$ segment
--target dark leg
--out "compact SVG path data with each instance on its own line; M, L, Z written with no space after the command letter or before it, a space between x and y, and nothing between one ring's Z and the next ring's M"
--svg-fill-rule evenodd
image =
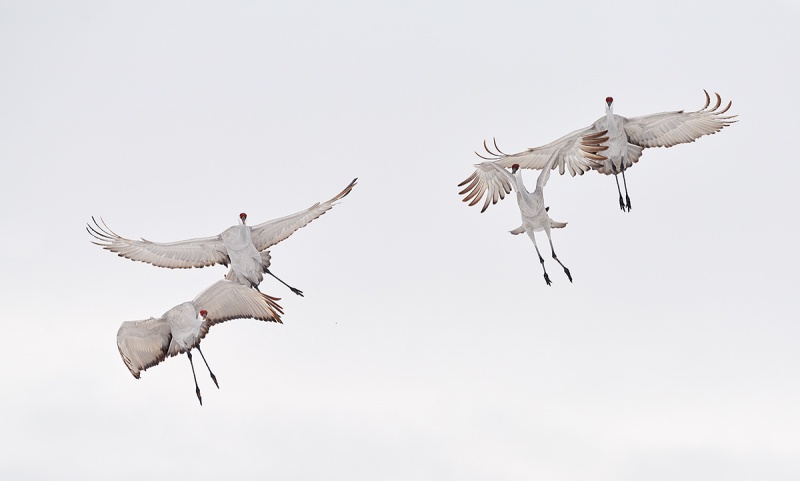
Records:
M212 371L211 371L209 366L203 355L202 351L200 349L199 345L195 347L201 355L201 357L203 360L209 371L211 377L217 388L219 389L219 386L216 378Z
M534 233L531 231L526 231L531 239L533 243L537 253L538 257L543 269L545 282L550 286L551 282L545 268L544 264L544 260L541 255L535 240Z
M624 171L623 169L622 173L623 181L625 189L625 196L627 211L629 212L631 209L631 203L628 194L627 186Z
M199 387L196 380L195 370L193 366L192 356L189 350L186 353L190 361L190 362L192 369L193 376L196 387L196 394L200 403L201 407L202 405L202 398L200 392Z
M546 228L546 231L550 245L552 254L552 258L556 260L561 266L564 270L565 273L570 281L571 282L573 282L569 269L558 259L554 250L552 241L550 237L550 232Z
M618 180L617 173L614 173L616 183L618 188L619 196L619 205L622 211L624 212L626 208L623 199L622 194Z
M287 287L294 293L300 296L304 296L302 291L286 284L285 282L273 274L269 269L265 269L265 273L269 274Z

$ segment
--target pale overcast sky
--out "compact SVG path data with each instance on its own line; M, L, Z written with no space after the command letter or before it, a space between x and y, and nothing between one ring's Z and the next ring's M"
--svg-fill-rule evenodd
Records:
M0 337L0 480L283 480L800 480L800 360L797 291L800 284L794 116L800 106L799 9L789 2L608 1L604 2L216 2L196 1L54 2L0 1L0 193L3 331ZM168 241L213 235L236 223L240 211L254 224L298 211L338 193L355 176L360 184L337 207L274 248L272 271L307 294L302 299L269 277L260 289L282 299L284 325L239 319L213 328L201 346L222 387L217 391L201 363L196 367L205 405L198 404L186 355L170 359L133 379L117 353L115 334L121 322L156 316L191 298L227 272L222 266L181 272L123 260L91 244L84 227L92 215L101 216L121 235ZM552 287L546 287L531 241L507 232L521 223L513 196L483 213L460 202L457 184L471 173L483 139L495 137L506 152L541 145L593 122L604 113L604 98L614 96L616 113L629 116L703 107L703 89L720 93L740 122L692 144L647 151L626 176L634 210L622 214L611 176L552 176L544 194L553 218L570 224L552 234L556 251L575 277L572 285L548 256ZM537 173L523 172L529 186Z

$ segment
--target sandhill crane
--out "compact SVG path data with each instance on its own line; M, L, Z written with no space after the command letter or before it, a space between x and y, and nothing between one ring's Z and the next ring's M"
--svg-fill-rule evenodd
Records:
M202 406L202 399L197 381L190 351L195 347L200 353L214 383L219 388L217 380L205 359L199 345L212 325L229 320L241 318L252 318L265 321L281 323L280 316L283 312L277 302L278 298L271 297L241 284L227 280L220 280L210 286L195 297L192 301L183 303L170 309L160 317L144 320L123 322L117 333L117 345L123 361L135 378L139 380L141 372L160 363L169 356L174 356L185 352L190 361L198 399Z
M519 164L512 165L511 179L514 185L523 225L509 232L515 235L527 233L533 243L543 269L545 282L550 286L551 282L545 268L543 259L537 245L534 233L540 231L544 231L550 244L552 257L560 264L571 283L572 281L571 272L558 258L554 250L550 232L550 228L564 228L568 223L553 221L548 214L549 208L544 205L543 189L550 177L550 168L544 168L537 178L536 189L532 192L528 192L523 182ZM509 172L502 169L507 177ZM485 164L497 165L491 162Z
M706 102L703 108L694 112L674 111L630 118L613 114L613 97L606 97L606 114L588 127L577 130L551 143L514 154L504 154L494 143L494 152L483 142L489 157L478 154L483 159L497 162L500 167L507 168L517 164L526 169L542 169L553 154L556 158L551 168L558 166L560 175L568 168L571 175L582 174L591 169L606 175L614 175L618 188L620 209L630 211L631 205L624 172L639 160L644 148L657 147L669 147L682 143L692 142L704 135L712 134L733 123L736 115L724 115L732 105L731 101L720 111L721 97L716 93L716 104L711 109L709 92L705 91ZM488 196L482 210L501 199L510 191L510 185L493 171L478 169L458 186L468 185L459 194L467 194L463 200L474 206L488 191ZM621 172L625 189L624 201L617 177Z
M305 210L251 227L246 224L247 215L243 213L239 215L240 225L231 227L214 237L199 238L167 243L152 242L144 239L134 240L123 238L112 231L101 218L102 226L93 218L94 226L87 223L87 231L100 242L94 243L125 258L167 268L198 268L217 264L230 265L230 269L224 278L257 289L265 273L270 274L292 290L296 294L303 296L303 292L290 286L269 271L270 256L267 249L287 238L296 231L305 226L332 208L336 202L346 196L357 183L355 178L344 190L328 201L317 203Z

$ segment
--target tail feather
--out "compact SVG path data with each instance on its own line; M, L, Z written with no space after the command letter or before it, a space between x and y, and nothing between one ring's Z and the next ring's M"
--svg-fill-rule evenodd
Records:
M267 269L270 267L271 261L271 256L269 250L265 250L260 253L262 264L262 272L266 273Z

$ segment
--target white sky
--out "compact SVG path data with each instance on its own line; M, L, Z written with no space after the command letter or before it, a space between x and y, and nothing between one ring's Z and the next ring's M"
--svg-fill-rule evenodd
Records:
M3 332L0 338L0 480L280 479L285 480L792 480L800 478L800 359L796 296L800 282L794 121L800 102L799 9L788 2L536 2L146 2L0 2L0 189ZM355 176L360 184L339 206L273 249L273 272L307 293L301 299L270 278L261 290L283 298L284 325L238 320L214 328L202 347L222 389L215 389L201 363L197 373L205 404L198 405L186 355L171 359L133 379L119 357L114 338L121 321L153 317L194 296L225 273L224 267L174 272L120 259L91 244L84 224L99 214L121 235L167 241L218 234L246 211L253 224L292 213L335 195ZM530 240L506 232L520 224L514 197L482 213L461 203L456 185L470 174L483 139L495 136L504 151L517 151L549 142L602 116L605 96L615 96L615 113L631 116L703 106L703 88L721 93L741 122L693 144L647 151L628 176L633 212L620 213L613 178L597 175L551 177L545 194L553 218L570 224L553 234L556 251L574 275L574 285L548 257L553 287L546 287Z

